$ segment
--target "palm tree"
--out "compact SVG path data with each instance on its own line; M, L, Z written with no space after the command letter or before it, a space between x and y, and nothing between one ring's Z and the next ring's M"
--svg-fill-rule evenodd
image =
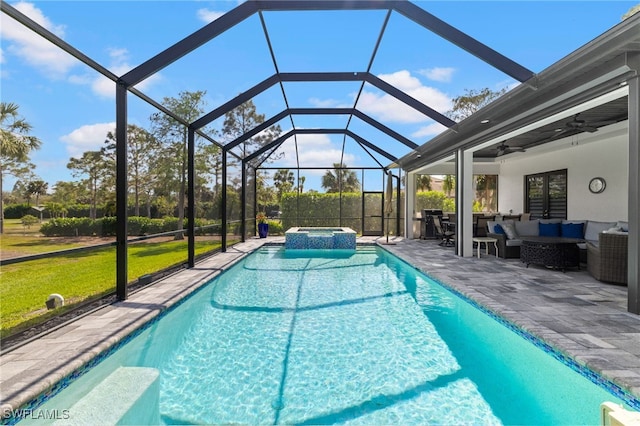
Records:
M431 182L431 178L430 175L418 175L416 182L417 188L422 191L428 191L432 190Z
M273 178L274 185L277 189L277 197L279 202L281 202L282 196L285 192L290 192L293 188L295 180L293 172L288 169L278 169Z
M321 185L328 193L343 192L358 192L360 189L360 183L354 171L350 170L344 170L348 167L345 164L333 163L334 171L328 169L321 179Z
M443 189L447 195L448 196L450 196L452 191L455 187L455 179L454 175L448 175L450 174L446 175L445 176L443 183Z
M27 190L36 197L35 202L35 206L39 208L39 200L41 195L46 195L48 188L48 183L44 182L42 179L32 181L27 184Z
M5 173L14 174L21 163L27 162L30 151L40 148L41 144L40 140L34 136L28 135L32 127L24 118L20 117L18 112L19 106L13 103L8 103L2 102L0 105L0 234L3 233L4 217L4 211L2 195L2 181Z

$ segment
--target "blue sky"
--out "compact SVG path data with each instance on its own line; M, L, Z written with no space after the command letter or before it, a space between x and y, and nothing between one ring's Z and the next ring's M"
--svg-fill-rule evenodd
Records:
M43 141L42 148L32 154L36 174L53 186L57 180L74 180L66 166L70 158L101 147L108 131L113 130L115 121L114 84L2 14L1 28L0 77L2 101L18 103L21 113L33 126L33 134ZM10 4L119 76L238 5L237 1L10 1ZM637 1L456 1L414 2L419 6L534 72L539 72L620 22L622 17ZM440 112L448 111L452 99L468 89L515 87L516 81L396 13L392 14L370 71ZM313 71L365 72L387 11L344 11L340 12L264 12L264 18L280 72ZM206 90L207 109L213 109L275 73L258 14L253 16L140 84L137 88L158 101L186 90ZM358 109L419 144L423 144L445 128L372 86L365 85L358 102ZM301 166L324 167L340 160L343 141L346 145L344 162L350 166L376 166L376 162L350 139L337 135L310 135L297 138ZM353 107L360 83L285 83L289 107L338 106ZM400 157L411 150L355 118L349 129ZM280 87L275 86L253 99L259 112L269 117L286 108ZM295 123L299 128L345 127L347 117L296 116ZM146 127L153 109L133 96L129 97L129 122ZM295 167L295 144L289 140L280 148L284 156L274 166ZM279 123L285 132L292 127L289 119ZM3 189L10 190L13 182L9 177ZM316 179L309 173L308 186ZM384 165L388 160L375 156ZM221 127L220 119L212 127Z

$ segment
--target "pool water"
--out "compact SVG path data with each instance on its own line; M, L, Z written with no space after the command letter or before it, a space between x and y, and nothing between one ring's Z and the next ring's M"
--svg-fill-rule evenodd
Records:
M483 312L386 251L376 247L360 247L355 251L309 251L290 253L279 247L265 247L243 260L138 335L41 407L50 410L69 410L120 366L150 367L160 372L156 402L141 404L137 412L127 414L129 419L156 419L160 423L183 424L335 424L599 424L599 404L604 401L624 402Z

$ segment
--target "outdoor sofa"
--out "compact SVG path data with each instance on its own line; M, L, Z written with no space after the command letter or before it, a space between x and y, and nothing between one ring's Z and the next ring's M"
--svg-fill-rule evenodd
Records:
M503 258L519 258L522 241L522 237L531 236L565 237L585 239L585 243L579 243L581 262L587 262L587 243L598 248L599 242L599 234L605 231L617 229L628 229L627 222L607 222L587 220L551 219L538 219L523 221L510 219L499 221L488 221L487 226L487 236L497 238L498 255ZM496 251L491 245L489 250Z

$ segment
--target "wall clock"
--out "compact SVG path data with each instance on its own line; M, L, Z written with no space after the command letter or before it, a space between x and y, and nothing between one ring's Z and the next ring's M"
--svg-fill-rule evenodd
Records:
M606 186L606 184L605 180L601 177L593 177L589 183L589 189L592 193L596 194L601 193L605 190Z

